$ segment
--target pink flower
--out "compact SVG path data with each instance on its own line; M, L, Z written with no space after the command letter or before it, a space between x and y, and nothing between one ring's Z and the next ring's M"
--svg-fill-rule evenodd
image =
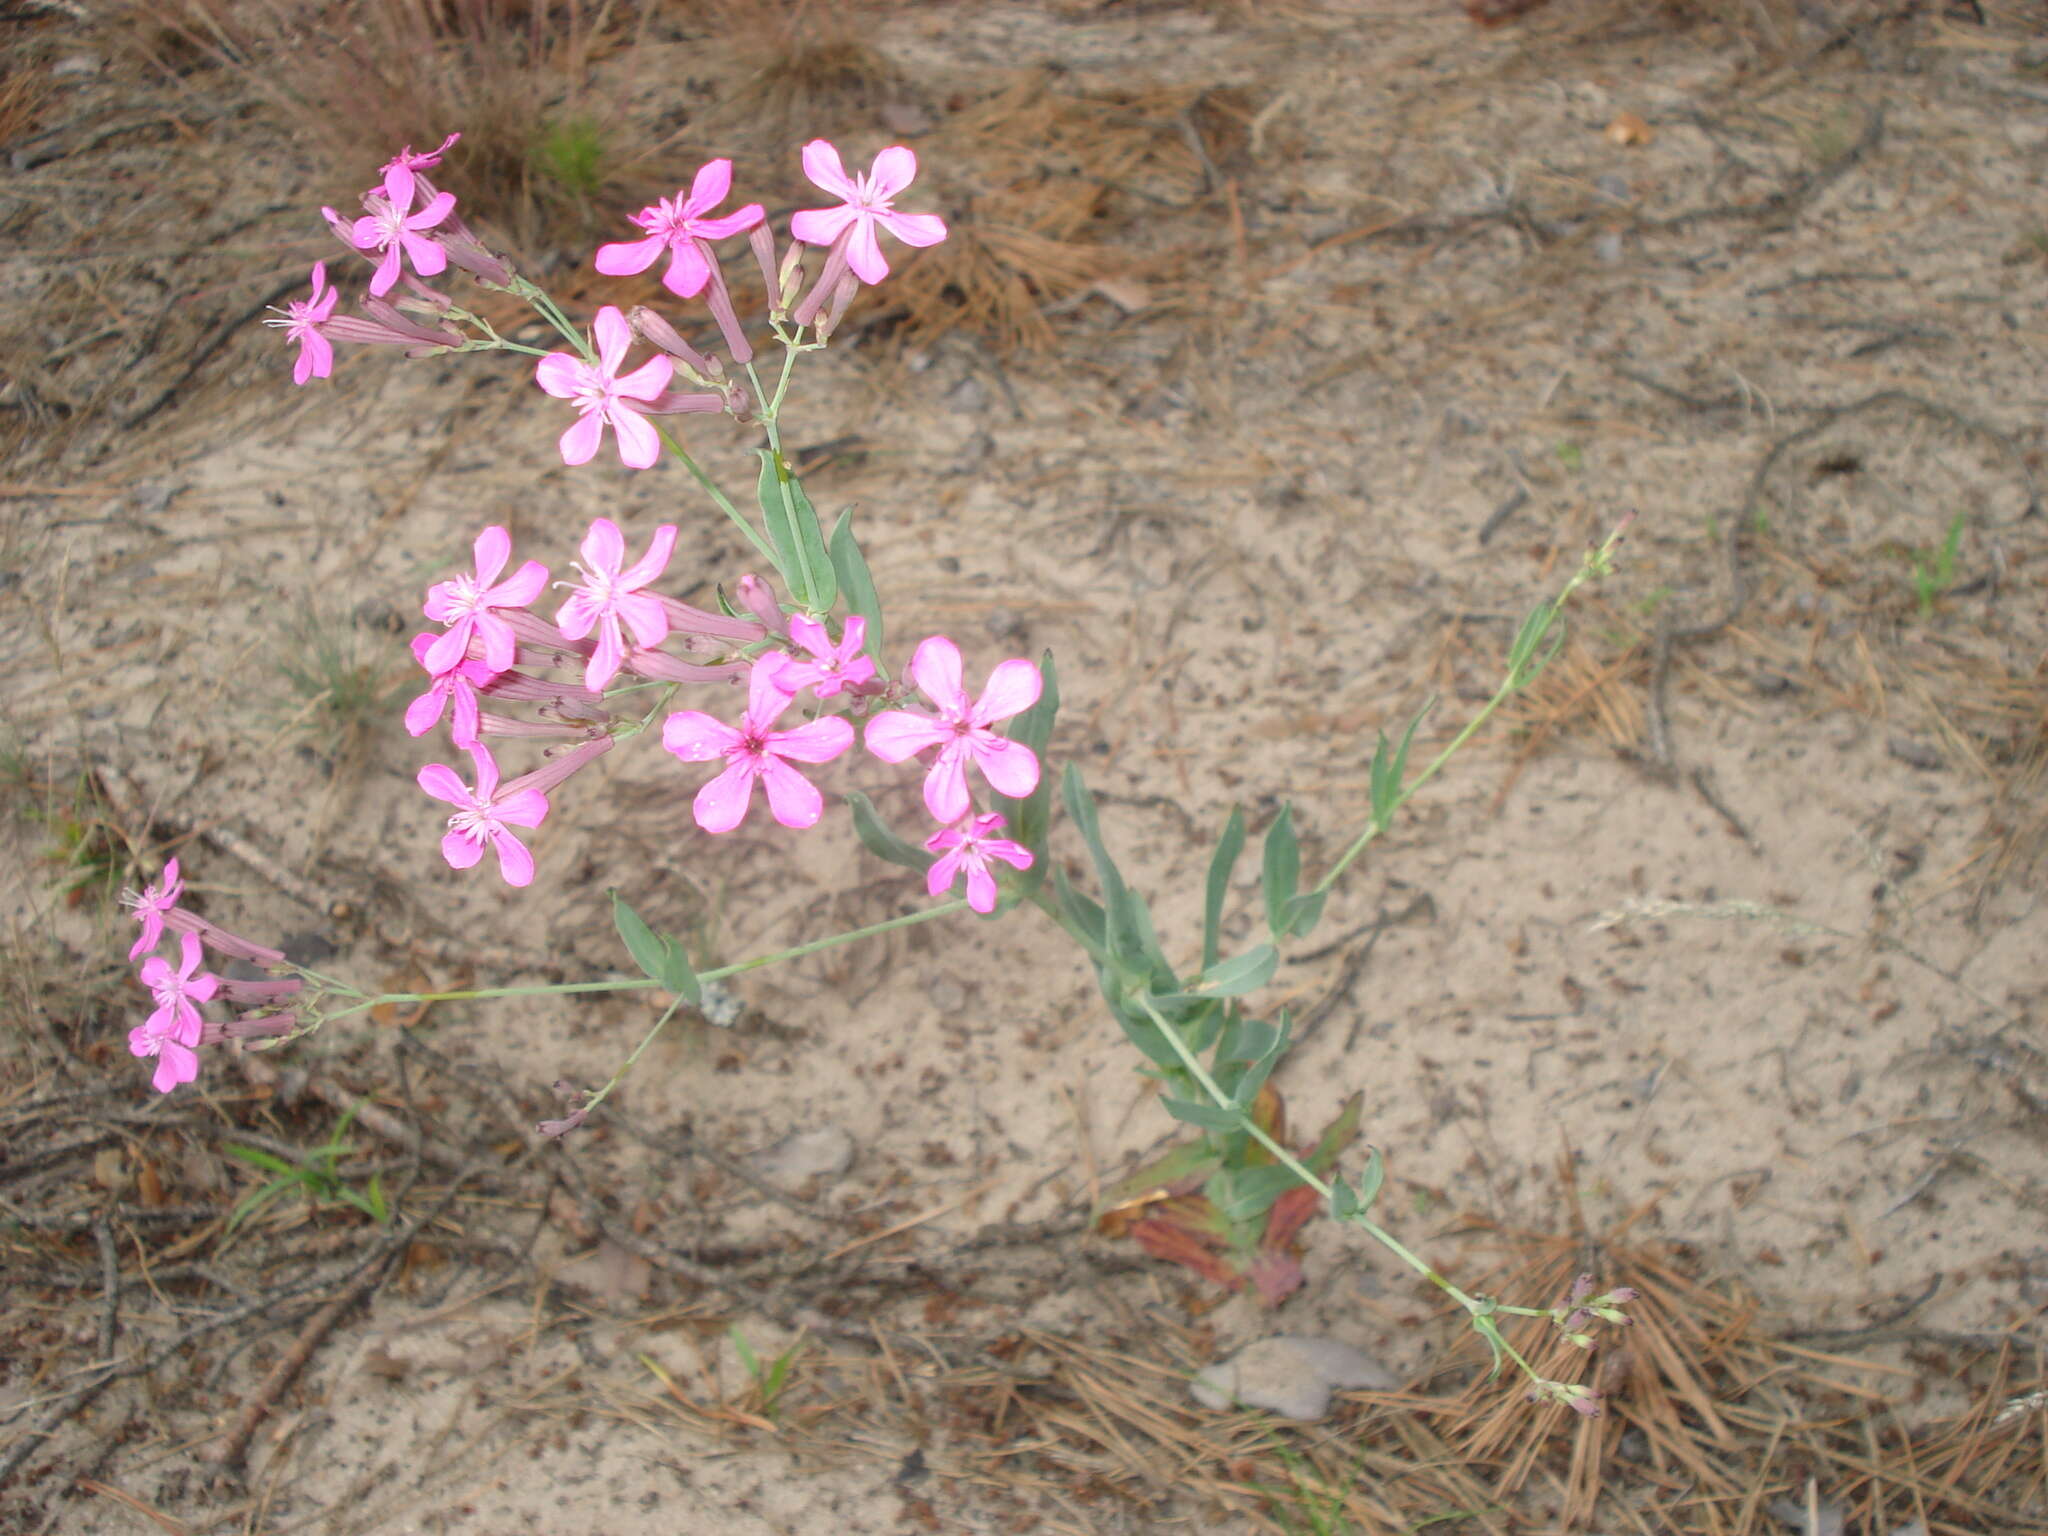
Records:
M876 237L877 224L913 247L927 247L942 242L948 233L944 221L935 215L897 213L892 202L913 180L918 166L913 151L898 145L880 151L868 175L851 179L843 168L839 153L831 143L817 138L803 147L802 162L806 176L820 188L844 200L840 207L796 212L790 230L796 239L813 245L831 245L847 234L845 249L848 265L864 283L880 283L890 272Z
M517 645L511 625L490 610L498 608L521 609L532 603L546 586L548 571L538 562L529 560L506 582L496 580L510 558L511 542L508 530L496 525L486 527L474 541L475 573L437 583L429 589L423 608L426 618L451 625L444 634L433 639L428 653L420 658L423 666L436 675L452 671L468 651L473 635L483 640L485 662L493 673L513 667Z
M920 643L907 670L911 679L938 708L937 717L897 709L876 714L866 728L867 749L887 763L898 763L931 746L939 749L924 783L924 801L935 818L950 825L959 821L972 807L964 771L971 760L997 792L1017 799L1030 794L1038 784L1039 764L1030 748L996 735L990 727L1029 708L1039 698L1042 682L1038 668L1027 660L1013 659L997 664L979 700L970 700L962 688L961 657L949 638L935 635Z
M327 285L324 261L315 264L311 270L312 292L310 299L290 301L284 315L265 319L264 324L284 328L288 340L298 342L299 348L293 371L294 384L303 386L312 378L328 378L331 374L334 354L330 340L317 328L331 319L339 294Z
M157 1057L158 1063L152 1082L158 1092L168 1092L177 1085L197 1078L197 1048L206 1025L196 1005L214 998L220 979L210 973L194 974L201 960L201 943L195 934L188 932L181 935L181 963L176 971L161 957L152 956L141 966L140 979L153 993L158 1006L142 1025L129 1032L130 1052L139 1058Z
M873 661L863 654L866 621L860 615L850 616L844 621L841 641L835 648L824 625L807 615L792 615L788 625L790 636L810 654L810 661L784 655L780 664L780 685L793 694L808 686L821 701L849 688L856 690L873 679L876 670Z
M561 436L559 445L564 463L574 466L588 462L596 453L606 424L616 429L620 461L631 468L649 468L660 455L660 439L633 402L654 402L666 388L673 374L673 360L659 354L622 378L617 373L632 343L632 332L618 307L602 306L593 325L600 361L594 366L568 353L556 352L542 358L536 368L536 381L550 395L575 402L581 414L579 421Z
M764 656L756 661L750 673L748 706L737 729L697 710L672 713L663 726L663 746L684 762L701 762L723 757L728 762L724 771L699 789L692 808L699 827L713 834L734 830L747 815L756 779L764 782L771 815L783 826L800 829L815 825L823 810L821 793L784 760L822 764L842 754L853 742L853 729L845 719L836 716L818 719L788 731L774 731L774 723L792 701L793 693L779 685L776 658Z
M401 274L401 252L411 258L414 271L421 277L437 276L447 268L446 254L438 242L420 232L441 224L455 208L456 199L452 193L437 192L419 212L411 212L418 186L413 170L395 161L385 168L381 191L365 195L366 215L355 220L346 238L361 251L382 251L382 258L368 288L371 296L381 298L396 284ZM330 223L337 217L329 212Z
M459 655L451 667L435 672L429 659L439 641L447 637L422 634L415 636L410 645L416 659L433 674L428 690L410 701L403 719L409 735L421 736L437 724L452 701L452 741L457 748L467 750L479 743L481 731L480 701L477 690L499 674L483 660Z
M626 653L625 630L630 628L636 646L650 649L661 644L669 630L669 617L659 598L642 590L664 571L678 533L674 524L656 528L648 553L628 569L621 570L625 549L622 533L609 518L594 519L581 547L583 580L559 609L554 623L569 639L581 639L597 628L600 636L586 667L584 686L601 693L620 669Z
M133 908L136 919L141 924L141 933L127 957L133 962L157 945L163 933L165 917L175 909L182 893L178 861L174 858L166 862L158 883L147 887L139 896L124 892L122 901Z
M729 195L731 180L731 160L718 158L699 168L688 194L659 200L633 216L633 222L648 233L643 240L601 246L593 259L597 270L608 275L630 275L646 271L666 248L673 254L663 280L664 286L681 297L693 297L703 289L713 271L704 242L736 235L762 222L765 212L760 204L750 204L720 219L708 216Z
M925 849L942 855L930 868L927 875L928 893L934 897L951 888L959 872L965 868L968 905L979 914L992 912L998 896L997 881L987 866L991 859L1001 860L1020 870L1031 868L1034 859L1030 851L1015 841L990 835L1006 824L1003 816L992 813L974 817L961 825L941 829L926 840Z
M380 172L386 175L396 167L415 172L437 167L445 153L462 137L459 130L449 134L435 150L424 152L414 152L409 143L402 148L400 152L380 168Z
M496 849L502 876L510 886L523 887L531 883L535 869L530 851L512 834L511 827L537 828L549 812L547 796L533 788L512 788L500 797L498 769L489 750L480 744L468 749L475 765L477 782L474 791L464 784L452 769L439 763L425 765L416 777L420 788L429 795L458 808L449 818L440 850L448 864L459 871L480 863L487 845Z

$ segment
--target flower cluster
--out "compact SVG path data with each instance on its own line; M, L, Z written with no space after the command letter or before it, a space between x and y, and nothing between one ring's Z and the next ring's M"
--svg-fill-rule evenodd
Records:
M152 1085L161 1093L197 1079L200 1047L228 1040L243 1042L279 1038L300 1032L299 1014L284 1005L303 991L303 981L295 976L266 980L232 979L199 969L205 949L267 969L285 966L284 953L233 935L181 905L184 889L177 859L166 863L160 879L140 893L124 892L122 901L132 909L141 929L128 958L141 960L139 979L152 995L157 1007L129 1035L129 1051L138 1058L156 1059ZM224 1020L207 1019L200 1006L211 1003L247 1009ZM169 932L178 935L178 961L176 965L154 952Z
M898 212L893 203L916 176L916 155L903 145L883 149L865 175L848 175L833 144L817 139L802 148L802 165L811 181L840 202L792 215L790 251L780 254L759 202L716 215L731 191L732 163L722 158L701 166L688 187L632 216L641 238L601 245L592 258L597 271L618 277L642 273L667 254L663 286L679 298L703 297L735 366L751 364L755 351L736 312L714 243L745 234L766 285L774 321L814 327L819 340L830 334L861 285L880 283L891 271L877 239L881 230L916 248L945 240L947 225L935 215ZM506 258L487 249L458 214L455 194L437 188L427 174L460 139L458 132L430 152L406 148L381 168L379 183L360 194L361 214L351 219L330 206L321 210L340 243L373 266L362 315L340 315L324 261L313 266L311 294L269 320L295 345L294 383L332 376L335 341L403 347L411 357L449 351L513 348L429 282L457 267L489 288L538 297ZM558 439L565 464L588 463L610 428L621 464L639 470L657 463L663 443L649 416L725 411L747 421L756 405L747 383L685 340L672 324L650 310L602 307L587 336L565 332L576 349L541 355L533 375L540 390L575 407L578 419ZM821 272L800 300L800 252L805 244L826 248ZM629 370L627 357L637 338L655 353ZM678 370L695 389L670 390Z
M774 821L799 830L820 821L824 797L794 765L828 764L852 747L860 719L869 753L889 764L928 757L923 800L941 825L925 844L938 857L927 880L935 896L964 875L970 906L991 912L998 894L991 861L1027 869L1033 856L1000 835L1002 816L975 810L970 768L1001 796L1030 795L1041 771L1034 753L995 729L1036 702L1042 685L1037 667L1022 658L999 662L978 697L965 691L959 650L947 636L928 637L913 654L907 677L931 708L876 706L909 704L905 685L880 682L860 615L844 618L836 638L825 621L800 611L785 615L766 582L749 573L734 584L747 614L701 610L657 590L676 546L677 528L662 524L634 560L622 529L602 516L587 529L575 580L549 619L530 610L548 587L548 568L529 560L512 573L510 532L489 526L475 540L473 569L432 585L422 611L445 628L415 636L411 648L429 681L404 714L415 737L449 719L453 745L473 759L472 783L447 764L430 763L417 775L421 790L452 807L441 849L450 866L466 870L494 851L501 875L514 887L531 883L535 864L514 830L538 828L550 810L549 792L651 721L630 706L647 684L746 683L747 699L736 725L700 709L675 710L661 723L661 744L681 762L722 764L694 796L694 819L708 833L727 833L743 823L759 783ZM504 781L486 737L552 738L557 754L523 775ZM785 727L782 720L806 693L818 709L813 717ZM500 705L535 705L529 716L510 715Z

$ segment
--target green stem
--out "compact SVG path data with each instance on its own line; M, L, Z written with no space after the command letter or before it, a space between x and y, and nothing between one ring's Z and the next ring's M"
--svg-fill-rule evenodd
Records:
M656 421L655 426L662 440L729 520L741 531L772 569L776 568L774 553L762 535L739 510L664 424Z

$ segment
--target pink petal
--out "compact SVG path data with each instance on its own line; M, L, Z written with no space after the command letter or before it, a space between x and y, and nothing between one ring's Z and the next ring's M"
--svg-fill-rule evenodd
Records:
M630 399L651 401L666 389L672 378L674 365L673 360L665 355L658 355L648 360L632 372L616 379L613 386L617 394Z
M610 518L600 517L593 520L579 548L585 570L591 572L603 572L614 577L619 573L625 554L625 544L621 530Z
M558 447L565 464L574 467L589 462L596 452L602 440L604 421L601 411L591 410L581 415L576 423L566 430L558 441Z
M822 815L823 803L821 793L799 773L781 762L771 758L761 764L760 775L765 787L771 813L778 824L795 829L804 829L815 825Z
M369 285L369 291L372 297L383 297L396 283L400 275L400 243L394 241L384 249L383 255Z
M899 763L927 748L941 745L954 739L954 733L931 717L907 711L893 710L880 713L868 722L865 733L865 745L871 753L887 763Z
M1031 794L1037 786L1040 774L1039 765L1034 753L1022 744L999 739L975 742L969 749L983 775L997 792L1014 799L1021 799Z
M789 731L772 733L767 739L768 751L774 756L813 764L828 762L845 752L853 743L853 727L844 717L832 716L813 721Z
M500 777L498 766L490 750L480 744L467 749L472 760L476 780L474 793L477 802L487 804L493 799Z
M617 613L639 647L650 649L660 645L669 632L668 616L659 599L643 593L630 593L616 599Z
M585 638L602 615L602 610L591 598L579 590L571 593L558 610L554 620L555 625L565 637L573 640Z
M535 865L531 852L509 831L501 830L493 834L492 842L497 852L501 876L511 887L522 888L531 884L535 874Z
M633 339L631 330L618 306L606 305L599 310L593 326L601 368L608 375L616 375L630 348Z
M422 659L423 664L429 672L437 676L450 671L460 663L466 654L469 639L475 627L473 615L463 615L455 620L450 628L440 636L433 637Z
M942 750L926 777L923 788L923 796L928 809L936 820L948 823L956 822L971 809L971 798L966 785L963 754L953 750Z
M606 275L621 276L637 274L652 265L666 247L667 242L658 235L638 241L606 244L599 248L592 259L597 271Z
M686 238L674 244L671 262L662 279L663 286L680 297L691 298L703 290L711 276L711 267L693 239Z
M732 164L731 159L721 158L706 162L696 173L684 208L685 213L693 218L707 213L725 200L730 191Z
M508 623L494 614L486 612L474 615L473 632L482 639L484 646L483 666L493 674L510 670L516 661L516 637Z
M428 237L414 234L408 231L402 233L398 242L412 260L416 272L422 276L434 276L443 272L448 264L445 249L436 241Z
M820 138L808 142L801 151L802 167L807 178L828 193L850 202L857 194L857 189L844 170L839 152L833 144Z
M782 664L771 659L771 652L758 659L750 671L748 683L748 704L744 714L745 724L754 731L767 731L790 704L794 694L781 681L783 670Z
M404 714L404 725L410 735L417 737L432 729L442 718L449 692L436 686L411 701Z
M647 469L659 460L662 444L656 429L637 413L619 407L613 412L612 422L616 432L619 457L625 466L635 469Z
M789 619L789 632L791 637L815 658L822 661L832 658L834 654L826 628L823 624L807 615L797 614ZM848 619L849 626L860 620Z
M153 991L160 987L174 974L168 962L156 955L144 961L139 971L139 979L143 985Z
M394 162L386 167L381 185L385 196L395 210L410 210L416 191L416 178L411 169L401 163Z
M517 790L497 800L492 807L492 815L498 821L507 825L531 828L541 825L550 811L550 804L545 794L537 789Z
M992 672L971 716L975 724L985 725L1010 718L1037 703L1043 686L1039 668L1028 660L1012 659L1000 663Z
M943 855L927 870L927 894L936 898L949 889L957 875L962 856L957 846Z
M870 215L860 217L857 221L846 249L849 268L864 282L871 285L878 284L888 276L889 268L880 248L876 235L874 218Z
M663 747L684 762L702 762L721 757L743 740L741 733L704 712L690 710L672 713L663 725L662 739Z
M947 716L966 717L971 706L962 686L962 662L957 646L945 635L927 637L916 649L908 668L909 675L923 693Z
M943 219L935 215L899 213L877 214L879 223L904 244L916 247L928 247L943 242L947 237L948 229Z
M467 833L451 830L444 834L441 844L441 851L446 862L454 869L465 870L473 867L481 860L484 850L483 842Z
M439 225L453 212L457 200L453 193L442 191L420 210L405 217L403 221L403 228L408 231L425 230Z
M859 216L859 210L843 205L832 209L799 211L792 215L790 228L792 237L801 242L823 246L830 246L843 230Z
M486 595L493 607L525 607L534 601L547 586L548 568L536 560L524 563L514 576L490 589Z
M556 352L543 357L536 365L536 381L544 391L558 398L573 398L590 371L585 363L568 353Z
M875 158L868 178L871 197L879 201L889 201L910 185L917 173L917 162L914 152L905 146L892 146L882 150Z
M693 227L698 238L708 240L723 239L748 230L763 222L765 215L764 207L757 203L747 205L732 214L715 219L707 218L696 220Z
M616 621L600 622L596 646L586 665L583 686L593 692L601 693L615 677L623 664L624 650Z
M969 863L967 867L967 897L970 908L977 913L986 914L993 910L998 896L997 882L984 863Z
M480 709L475 689L456 683L449 690L454 705L451 726L451 738L457 749L468 750L480 744Z
M700 788L693 802L693 817L704 831L716 834L731 831L741 823L749 808L756 771L752 763L743 759L734 762L723 772Z
M475 563L474 576L475 584L480 588L490 588L509 560L511 549L511 540L508 530L498 524L485 527L475 538L473 549Z
M167 1040L162 1045L152 1083L158 1092L168 1093L176 1086L196 1080L198 1071L198 1057L196 1051L182 1044Z

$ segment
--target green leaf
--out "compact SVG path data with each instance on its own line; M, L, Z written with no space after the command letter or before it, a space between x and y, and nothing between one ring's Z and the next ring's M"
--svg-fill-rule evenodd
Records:
M615 925L630 954L646 975L666 990L694 1005L701 1001L701 986L680 945L674 938L655 933L622 898L615 888L607 892L612 902Z
M1265 985L1275 973L1279 957L1276 948L1270 943L1262 943L1251 950L1205 969L1201 975L1191 980L1185 992L1160 998L1161 1003L1216 998L1242 996Z
M1205 1192L1231 1224L1252 1224L1263 1218L1278 1198L1292 1188L1300 1187L1302 1181L1292 1170L1276 1163L1257 1167L1226 1170L1227 1178L1212 1179Z
M830 562L849 610L865 620L865 653L879 665L882 660L884 623L881 602L866 561L853 535L850 508L842 512L831 535L829 545Z
M814 510L800 482L777 452L761 449L762 469L757 493L780 573L793 598L810 612L822 614L830 610L837 597L837 578Z
M221 1148L231 1156L263 1170L283 1175L289 1180L296 1180L300 1172L299 1167L266 1151L237 1144L227 1143Z
M757 1355L748 1342L738 1325L729 1325L729 1336L734 1344L736 1353L743 1367L752 1379L759 1383L762 1375Z
M1511 687L1521 687L1531 681L1544 663L1534 660L1537 648L1542 642L1558 616L1555 600L1546 599L1536 606L1522 624L1511 646L1508 661L1508 674ZM1551 654L1556 650L1553 644Z
M899 837L883 823L866 795L855 790L844 797L852 812L857 835L867 849L884 860L921 873L929 869L937 856Z
M1060 703L1057 674L1051 650L1043 652L1039 666L1042 684L1039 698L1030 708L1010 720L1008 738L1030 748L1040 763L1038 784L1030 795L1021 799L994 794L993 807L1006 818L1009 835L1033 853L1033 866L1016 877L1019 888L1028 894L1043 883L1050 860L1048 845L1053 777L1047 766L1046 752Z
M1327 899L1327 891L1311 890L1291 898L1284 908L1282 913L1286 936L1303 937L1310 933L1319 921Z
M1155 1065L1171 1069L1182 1066L1179 1054L1167 1040L1161 1026L1149 1018L1132 1012L1112 999L1112 1013L1135 1048ZM1098 969L1098 976L1104 978L1103 987L1105 997L1111 997L1107 978L1109 973Z
M1143 903L1133 898L1102 841L1095 803L1076 765L1068 764L1062 776L1062 801L1091 855L1103 892L1102 908L1105 914L1104 944L1110 957L1141 973L1150 973L1157 948Z
M1355 1139L1362 1111L1363 1095L1355 1092L1347 1101L1337 1117L1326 1129L1313 1151L1304 1160L1305 1165L1320 1175L1327 1171L1341 1152Z
M1220 952L1220 929L1223 905L1232 874L1245 842L1245 828L1241 808L1234 805L1210 862L1206 884L1202 968L1205 974L1216 965Z
M1245 1117L1241 1111L1162 1095L1162 1105L1174 1118L1207 1130L1231 1131L1241 1127Z
M1264 842L1262 879L1270 931L1275 941L1289 937L1288 908L1299 888L1300 862L1298 842L1292 826L1291 805L1283 807L1269 829Z
M1398 808L1409 754L1415 734L1435 704L1433 698L1421 708L1406 728L1397 747L1391 750L1384 732L1380 733L1371 766L1370 793L1373 823L1379 831L1384 832Z
M1378 1149L1369 1149L1367 1167L1355 1185L1339 1178L1332 1181L1331 1215L1338 1220L1367 1215L1378 1198L1384 1179L1384 1165Z
M1196 1139L1176 1146L1159 1158L1102 1190L1095 1218L1113 1208L1198 1175L1206 1177L1216 1166L1216 1154L1211 1144Z
M1232 1089L1233 1103L1247 1111L1288 1047L1291 1028L1287 1017L1283 1012L1278 1028L1273 1030L1272 1037L1238 1077Z

